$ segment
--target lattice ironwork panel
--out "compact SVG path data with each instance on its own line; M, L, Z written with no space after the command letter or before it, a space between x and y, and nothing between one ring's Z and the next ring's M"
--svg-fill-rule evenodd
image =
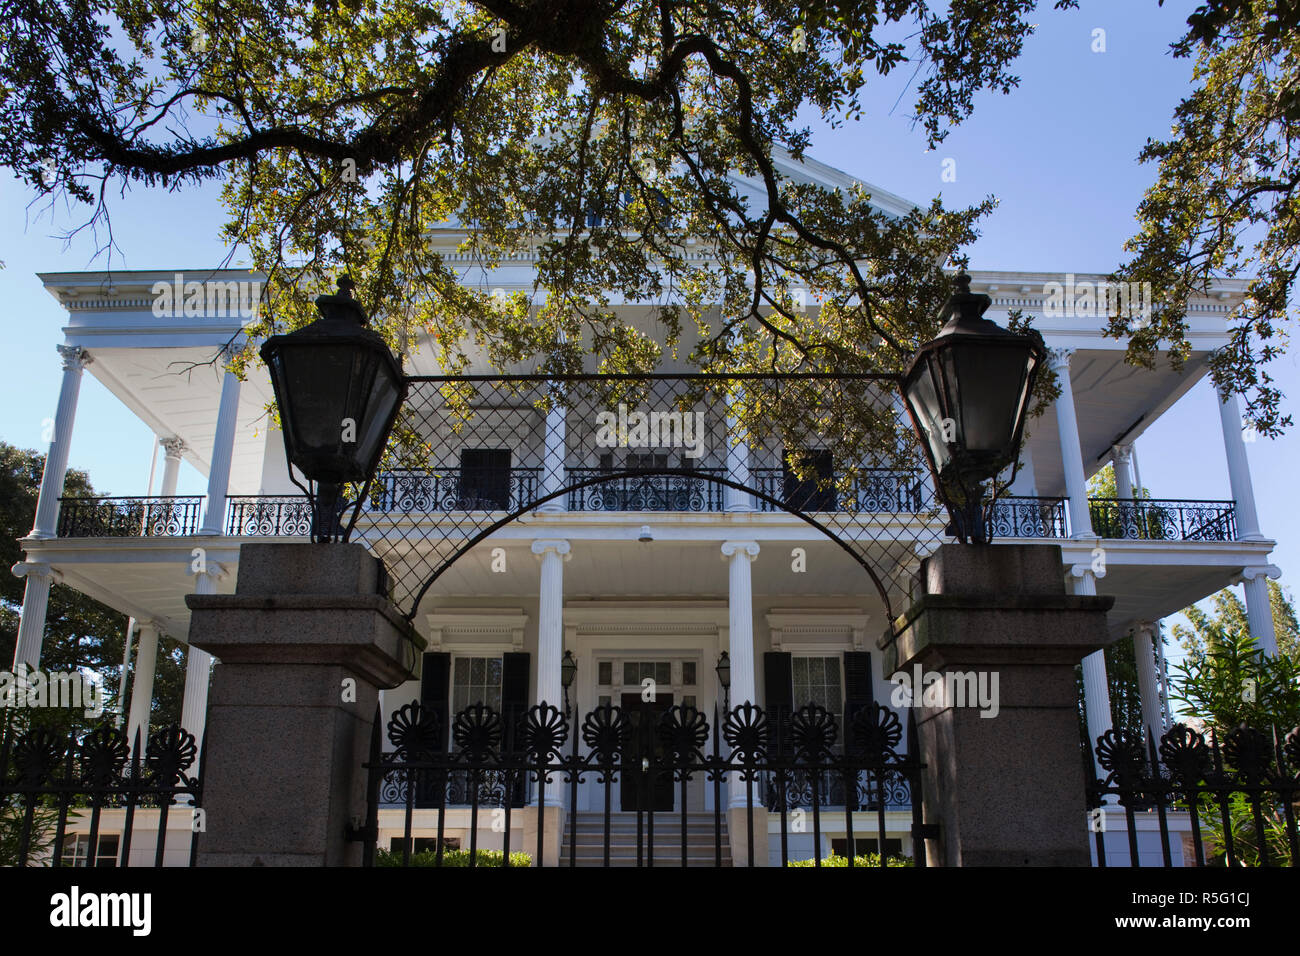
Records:
M355 535L388 563L394 585L394 600L411 618L431 584L459 556L522 513L536 509L579 512L720 512L738 504L763 512L787 511L822 529L864 568L864 586L877 590L891 616L902 608L919 560L943 540L947 519L941 516L897 396L897 382L887 375L695 375L635 376L486 376L414 378L386 456L365 500Z

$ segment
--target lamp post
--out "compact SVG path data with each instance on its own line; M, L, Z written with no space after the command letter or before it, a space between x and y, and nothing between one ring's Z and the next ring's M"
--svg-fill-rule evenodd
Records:
M936 482L936 489L950 514L955 535L963 543L986 544L989 538L984 507L985 482L1018 460L1026 415L1038 372L1047 355L1041 340L1031 335L1013 333L982 317L992 301L988 295L970 293L971 277L963 272L955 278L956 290L945 305L940 318L948 320L936 338L920 347L913 357L901 387L906 406Z
M728 652L724 650L721 654L715 669L719 682L724 694L724 714L729 711L730 665Z
M561 675L564 698L564 708L566 718L570 716L571 710L569 691L574 682L578 668L577 663L572 654L571 650L565 650L561 665Z
M338 293L318 297L314 303L321 317L300 330L268 338L259 351L269 371L282 424L290 477L307 495L313 506L311 540L322 543L348 540L408 388L401 367L380 335L366 328L367 316L352 294L354 283L347 275L337 279ZM364 483L348 525L342 528L342 516L351 503L341 497L344 484ZM315 488L315 493L298 483L291 471L295 465Z

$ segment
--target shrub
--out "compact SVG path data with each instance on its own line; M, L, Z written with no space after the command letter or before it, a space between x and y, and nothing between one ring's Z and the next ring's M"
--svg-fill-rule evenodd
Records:
M880 856L872 852L854 857L854 867L880 867ZM911 857L892 855L886 858L886 867L912 867L914 863ZM848 860L845 856L832 855L821 860L822 867L848 867ZM787 866L794 867L815 867L815 860L788 861Z
M470 851L462 849L444 849L442 856L441 867L468 867L470 863ZM479 867L502 867L504 854L501 850L477 849L475 865ZM436 851L431 849L411 854L409 865L413 867L439 867ZM378 849L375 861L375 866L399 867L403 865L401 852L392 852L382 849ZM532 860L531 855L525 852L515 851L510 854L509 863L511 867L530 867Z

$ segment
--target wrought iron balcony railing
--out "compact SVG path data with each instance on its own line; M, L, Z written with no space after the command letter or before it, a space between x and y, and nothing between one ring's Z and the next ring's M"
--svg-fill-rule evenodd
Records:
M1202 501L1139 499L1093 498L1090 502L1090 517L1094 532L1103 538L1196 541L1226 541L1237 540L1235 501Z
M698 475L661 474L625 475L572 490L567 497L569 511L659 511L710 512L723 510L725 486L711 480L708 476L725 477L725 470L717 468L697 468ZM566 468L567 484L590 481L609 473L595 468Z
M375 477L367 510L382 513L420 513L466 511L516 511L536 499L540 492L542 468L512 468L508 469L480 468L444 468L434 472L407 470L384 472Z
M203 496L156 496L152 497L61 497L57 533L59 537L167 537L193 535L200 529Z
M232 496L228 498L226 534L233 536L265 537L282 536L306 536L311 533L312 509L307 499L302 495L287 496Z
M869 513L913 513L922 511L923 483L919 472L866 469L850 480L847 488L821 487L814 481L793 483L782 468L751 468L752 481L757 490L800 511L818 512L853 511ZM781 510L768 501L758 499L755 506L761 511Z
M1003 496L995 502L989 519L990 533L993 537L1032 538L1063 538L1068 536L1066 517L1066 498L1057 498L1018 496Z

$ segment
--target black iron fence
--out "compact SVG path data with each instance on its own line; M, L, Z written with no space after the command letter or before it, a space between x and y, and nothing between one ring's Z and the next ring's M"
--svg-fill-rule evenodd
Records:
M924 840L937 835L922 823L919 764L915 725L909 712L907 733L896 713L878 703L861 708L842 729L834 714L812 704L780 717L771 717L760 707L745 702L712 721L690 705L676 705L652 713L606 704L589 711L578 725L558 708L542 702L511 721L486 705L472 704L450 719L450 741L439 713L414 702L395 710L385 729L393 751L382 751L382 716L377 712L367 764L369 813L364 833L366 866L376 863L382 806L404 808L402 837L394 841L393 859L410 866L416 849L415 810L436 809L436 837L425 836L436 865L442 865L448 842L448 811L458 806L469 811L464 825L452 828L467 835L468 866L479 865L478 836L487 818L505 843L493 859L510 867L512 851L530 852L534 865L544 865L546 818L578 806L582 785L595 785L601 864L610 867L615 803L635 814L635 863L651 867L663 859L664 841L655 837L656 821L680 846L671 850L674 862L686 867L691 859L690 831L711 815L711 865L722 867L732 847L743 841L749 866L755 865L755 852L766 855L770 817L775 819L781 865L791 863L790 835L811 835L814 866L820 866L824 835L842 834L849 867L863 838L875 838L881 867L888 864L887 810L908 809L915 866L925 866ZM522 812L524 791L548 794L526 811L536 814L536 847L512 844L512 814ZM578 829L571 818L565 835L567 866L578 865ZM732 830L725 806L744 808L744 824ZM834 813L834 832L824 823L828 813Z
M199 496L158 496L153 497L64 497L59 499L60 503L57 531L58 537L169 537L193 535L199 530L203 498Z
M189 837L188 862L193 866L197 849L197 816L202 798L201 773L189 774L198 752L194 736L175 725L155 732L143 743L138 732L133 749L123 731L105 723L80 735L41 726L19 729L11 719L0 748L0 854L5 865L67 865L130 866L139 810L150 810L155 815L153 865L162 867L167 848L169 815L183 814L185 836Z
M1002 496L995 501L989 516L989 528L991 537L1036 538L1062 538L1068 536L1066 517L1066 499L1060 498L1021 496Z
M1108 866L1106 841L1108 805L1123 811L1130 866L1139 866L1140 855L1138 818L1151 813L1156 817L1163 867L1174 866L1171 842L1185 831L1170 826L1170 813L1186 814L1191 854L1195 865L1300 866L1300 835L1297 831L1300 793L1300 726L1283 735L1276 727L1267 734L1244 726L1234 730L1221 742L1212 730L1208 736L1186 725L1176 724L1157 741L1130 731L1111 730L1098 740L1088 786L1089 813L1099 866Z

